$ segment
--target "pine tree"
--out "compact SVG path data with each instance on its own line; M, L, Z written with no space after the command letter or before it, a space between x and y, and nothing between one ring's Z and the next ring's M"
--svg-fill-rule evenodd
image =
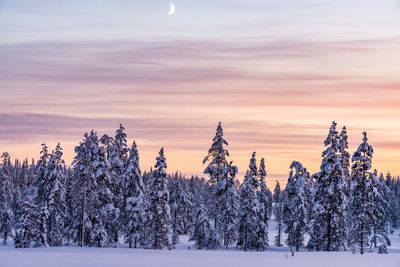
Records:
M218 125L216 132L216 136L213 138L213 142L208 152L208 155L204 158L203 163L204 165L208 161L208 165L204 171L204 174L208 174L210 178L208 182L213 192L213 196L207 200L212 201L211 206L210 215L214 222L214 227L217 232L219 232L220 226L220 222L218 222L218 215L221 211L222 196L226 188L227 180L227 168L228 164L227 157L229 156L229 152L224 147L224 145L228 146L228 142L223 138L223 130L220 122Z
M66 240L68 245L73 241L74 241L74 237L76 237L77 233L76 229L74 229L74 216L73 211L75 207L73 207L75 195L74 197L73 192L75 181L73 173L69 167L66 172L65 201L66 208L64 225L63 234Z
M133 244L136 249L139 244L143 242L144 234L144 217L145 219L144 210L145 201L144 192L144 186L141 171L139 164L139 155L136 143L134 141L127 157L124 162L122 170L123 188L122 195L121 218L125 240L131 249Z
M275 204L274 208L274 212L275 220L277 224L276 226L277 234L275 237L275 243L274 241L275 246L280 247L282 246L282 241L283 221L283 207L285 196L285 191L280 191L279 181L277 184L275 188L275 192L279 192L279 194L276 194L277 201Z
M274 203L278 203L280 198L281 190L281 189L280 185L278 181L276 181L276 185L274 189L273 196L273 201Z
M32 247L36 245L38 228L40 223L39 219L40 215L37 210L37 206L35 204L33 200L32 193L27 193L23 202L21 217L17 219L16 232L14 239L14 243L16 248L27 248Z
M399 201L400 194L398 182L398 180L397 179L397 184L396 186L396 181L394 177L393 178L389 171L386 175L386 183L390 190L389 199L389 209L388 211L391 230L399 228L400 222L400 199Z
M339 136L339 160L340 160L344 176L346 180L348 185L350 184L350 155L348 151L347 153L348 145L348 139L347 130L345 126L344 126ZM348 188L347 191L349 191Z
M65 184L66 180L65 173L65 164L61 157L63 153L59 143L50 156L48 164L45 170L45 180L48 181L50 190L48 198L48 202L44 207L48 208L48 232L47 236L49 241L50 246L62 246L63 240L63 232L64 224L66 216L66 207L64 195L65 195Z
M190 239L190 241L194 241L197 247L200 249L207 247L207 243L209 235L210 226L206 208L205 207L203 203L202 199L198 199L196 205L195 217L194 219L192 233Z
M316 250L337 251L345 248L345 243L347 238L346 231L347 224L346 219L346 196L345 194L346 182L338 153L340 148L339 143L339 136L336 130L336 122L333 122L328 135L324 143L327 148L322 154L321 170L316 176L314 201L313 216L313 226L311 236L312 242L315 246Z
M39 208L39 216L38 223L35 233L34 231L35 236L34 234L35 247L47 247L49 246L47 240L48 240L47 233L48 233L47 224L49 217L49 212L47 207L46 205Z
M257 249L257 244L258 234L257 232L258 228L257 226L258 222L259 204L257 198L257 189L258 185L257 174L257 168L255 156L255 152L254 152L250 161L249 168L246 173L243 183L240 190L240 206L238 227L239 235L238 242L238 246L242 247L244 251Z
M35 167L36 177L33 184L36 190L35 199L34 197L35 206L37 207L40 218L38 224L35 234L35 246L39 246L48 247L47 233L48 229L49 210L48 209L50 199L49 199L52 188L51 187L51 182L46 172L47 171L50 158L50 154L48 152L48 147L44 144L42 144L42 151L40 152L41 156Z
M347 200L346 211L347 209L346 216L347 225L346 229L347 241L347 246L350 246L351 241L350 234L351 227L352 222L351 217L351 209L352 209L350 201L349 202L350 196L350 153L347 151L348 147L348 139L347 130L345 126L343 126L342 130L339 136L339 158L342 168L343 172L346 182L345 192Z
M173 231L172 240L172 245L176 245L179 241L179 235L186 234L190 225L190 214L193 206L191 198L189 194L185 189L185 185L182 178L178 178L177 180L171 187L169 204L171 209L171 226Z
M90 134L85 133L85 139L75 148L76 156L74 160L74 185L72 190L74 198L72 202L74 208L72 211L74 218L73 229L75 229L76 235L75 239L77 240L79 246L88 245L96 245L109 246L109 226L114 218L108 215L113 214L115 209L112 202L113 195L109 187L110 182L108 173L109 165L107 161L104 147L100 147L97 135L93 130ZM95 242L90 239L94 236L102 239ZM108 235L103 235L105 231ZM95 231L95 233L90 232Z
M170 216L169 197L167 186L167 174L165 170L167 168L166 159L164 156L164 150L162 147L156 160L155 168L151 176L151 181L148 199L148 205L146 227L147 234L146 247L153 249L162 249L166 247L170 248L170 244L168 236Z
M257 250L264 250L269 247L268 230L268 223L270 212L270 208L272 205L271 197L272 198L271 192L269 190L266 185L265 178L267 174L265 167L265 159L262 157L258 171L260 190L258 191L259 213L257 235L258 235L257 246Z
M373 193L373 182L376 178L374 174L368 171L371 169L371 165L373 154L373 148L368 143L367 133L363 131L363 143L360 144L356 152L354 152L352 159L351 188L352 216L352 221L353 221L351 233L352 237L353 245L358 245L360 249L360 253L363 254L365 249L368 245L368 238L371 233L374 220Z
M285 233L287 233L288 237L286 242L289 247L295 247L297 252L303 246L304 236L308 229L307 202L306 200L305 187L306 182L309 178L309 174L300 162L293 161L290 167L292 170L291 170L285 190L285 198L283 206L283 222L285 225ZM295 174L292 173L295 168Z
M44 144L42 144L42 149L40 153L41 154L40 158L37 163L35 169L36 174L36 178L34 182L34 185L36 189L36 195L35 200L36 204L40 206L40 207L44 205L48 202L49 184L47 180L45 174L50 155L49 155L48 151L48 147Z
M11 207L13 200L12 188L11 179L11 168L10 157L8 153L4 152L1 157L2 161L0 168L0 235L3 239L3 243L6 244L9 237L13 237L13 232L12 232L14 217L14 213Z
M92 143L90 149L91 157L91 168L93 172L95 183L93 191L96 196L96 202L94 203L95 211L94 217L91 218L94 226L93 230L96 233L91 235L96 236L98 242L91 241L89 245L95 246L108 247L115 233L115 224L118 217L118 209L115 208L114 203L114 194L110 188L112 188L112 184L109 173L110 165L106 158L106 152L104 147L100 146L99 141L96 134L92 134Z
M234 244L237 239L236 227L236 223L238 215L239 203L238 193L236 187L236 175L238 171L237 167L232 165L232 162L230 162L227 167L228 175L227 184L222 197L221 217L218 219L221 223L221 233L223 240L223 244L227 250L230 244Z
M378 246L377 245L377 239L380 237L378 236L388 239L388 221L389 201L390 189L387 187L383 177L379 179L377 177L377 172L375 169L373 178L377 178L372 181L374 190L373 191L374 218L373 227L373 233L374 247Z

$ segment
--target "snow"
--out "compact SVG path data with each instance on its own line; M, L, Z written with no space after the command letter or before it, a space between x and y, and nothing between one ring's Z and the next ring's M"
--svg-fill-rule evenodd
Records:
M0 245L0 267L73 267L77 266L94 267L109 266L166 267L214 267L259 266L288 267L293 266L322 267L351 267L355 266L372 267L400 267L400 231L396 231L394 235L391 235L392 245L389 249L389 254L377 254L376 251L362 255L349 252L310 252L306 251L298 252L292 257L287 247L280 248L272 247L263 252L245 252L232 248L228 250L222 249L216 251L210 250L197 250L194 246L193 242L189 242L187 236L180 236L180 242L175 250L160 250L130 249L125 246L118 248L81 248L77 247L45 248L16 249L11 245ZM273 240L275 233L274 229L275 223L271 222L269 239Z

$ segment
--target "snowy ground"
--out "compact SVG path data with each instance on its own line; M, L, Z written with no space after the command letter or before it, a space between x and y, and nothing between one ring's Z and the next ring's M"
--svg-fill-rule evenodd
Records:
M264 266L278 267L283 266L331 267L351 267L355 266L372 267L400 267L400 239L398 231L391 237L392 245L389 249L389 254L379 255L375 252L368 253L364 255L354 254L347 252L300 252L291 257L287 248L271 248L264 252L250 252L236 251L235 249L214 251L200 250L193 248L193 243L188 241L186 236L181 236L181 241L176 250L155 251L142 249L129 249L125 247L117 248L82 248L74 247L52 248L16 249L11 246L0 245L0 267L14 266L45 267L49 266L64 267L86 266L90 267L111 266L123 266L154 267L158 266L169 267L204 266L211 267L215 266L222 267L249 266L253 267ZM273 240L275 233L271 231L269 240ZM189 250L188 246L192 246Z

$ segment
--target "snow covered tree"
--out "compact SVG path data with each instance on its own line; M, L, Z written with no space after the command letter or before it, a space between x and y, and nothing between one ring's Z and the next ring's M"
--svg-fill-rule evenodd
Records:
M185 185L182 178L178 178L176 182L171 186L169 203L171 211L171 226L173 231L172 240L172 245L176 245L179 241L179 235L186 234L188 230L190 225L190 221L189 221L193 206L190 194L186 190Z
M109 187L110 182L108 170L109 166L104 147L99 146L99 141L96 133L92 130L90 134L85 133L85 139L75 148L76 156L74 162L75 183L72 190L74 197L72 203L74 208L72 212L75 219L73 227L76 231L76 236L79 246L88 245L96 245L109 246L109 236L112 231L111 226L114 220L115 209L113 205L113 195ZM91 237L96 236L97 239L102 238L96 242L92 242ZM104 230L108 234L104 236ZM90 233L94 231L97 233Z
M33 200L32 193L27 193L24 200L22 208L22 213L20 218L18 218L16 226L16 233L14 237L14 243L16 248L27 248L32 247L36 245L37 238L37 234L40 221L40 215L35 204Z
M220 229L223 240L223 244L227 250L230 244L234 244L237 239L236 227L236 223L238 215L239 203L238 194L236 186L236 175L238 171L237 167L232 165L232 161L227 165L228 177L226 187L222 196L222 200L221 213L219 220L221 223L221 229Z
M169 230L170 213L169 200L169 195L167 185L167 174L165 170L167 168L166 159L164 156L164 148L161 148L159 155L156 159L155 170L152 172L148 198L148 205L146 227L147 234L146 247L153 249L162 249L166 246L170 250L170 244L168 236Z
M144 220L145 216L144 211L145 200L144 191L144 186L139 161L139 155L136 143L134 142L124 162L122 169L123 188L122 192L123 198L121 209L121 218L125 240L129 245L130 249L133 244L135 248L144 241Z
M8 153L4 152L1 157L2 162L0 168L0 235L3 239L3 243L7 245L8 238L13 236L12 230L14 218L14 213L11 207L13 200L12 188L11 177L11 168L10 157Z
M224 145L228 146L228 142L223 138L223 130L220 122L218 125L216 132L216 136L213 138L213 142L208 152L208 155L204 158L203 163L204 164L208 162L208 165L204 171L204 174L208 174L210 178L208 183L213 191L213 197L210 197L209 201L213 201L212 205L212 209L210 211L210 216L214 221L214 226L217 232L218 230L219 232L220 224L218 221L218 214L220 214L222 199L221 199L227 184L227 168L228 164L227 157L229 156L229 152L224 147Z
M201 198L199 198L196 203L196 208L192 231L191 235L190 240L195 242L196 246L200 249L207 247L207 243L209 235L210 227L209 221L206 208L205 207Z
M388 221L389 201L390 191L389 187L387 187L385 182L383 178L378 179L376 169L374 172L374 178L377 178L372 181L374 190L373 193L374 217L373 228L373 233L374 247L376 247L379 236L386 238L388 238Z
M348 151L347 153L348 145L348 139L347 130L345 126L344 126L339 136L339 160L340 160L344 176L348 185L350 182L350 155Z
M48 239L47 234L48 233L47 224L49 217L49 212L47 206L42 206L39 210L39 217L37 227L35 232L34 233L34 237L35 247L47 247L49 246L47 240Z
M63 152L59 143L50 156L48 164L45 170L45 180L49 183L48 186L49 190L48 201L45 206L48 211L48 231L47 236L50 246L62 246L63 240L63 232L64 224L66 216L65 211L66 213L65 194L65 184L66 180L65 173L65 164L62 158Z
M120 126L118 130L116 131L115 140L115 149L120 160L123 161L125 160L128 155L129 149L127 143L127 135L125 132L125 128L124 128L121 123Z
M346 228L347 224L346 219L346 196L345 192L346 186L346 182L338 153L340 148L339 141L339 136L336 130L336 122L333 122L328 135L324 143L327 148L322 154L321 170L318 174L314 175L316 177L313 213L313 224L311 236L312 242L315 246L316 250L337 251L345 248L347 235L346 234Z
M306 182L309 178L309 174L300 162L293 161L290 167L292 170L291 170L285 190L285 198L283 206L283 222L285 225L285 232L287 233L288 237L286 242L289 247L295 247L297 252L303 246L304 236L308 229L307 203L305 191L305 186ZM292 173L295 168L295 174Z
M280 198L281 190L281 189L280 185L278 181L276 181L276 185L274 189L273 196L273 201L274 203L278 203Z
M221 238L219 234L215 228L211 223L210 225L209 232L209 236L207 242L207 249L211 249L216 250L219 246L220 248L221 242Z
M349 200L350 196L350 153L347 151L348 147L348 139L347 130L345 126L343 126L342 130L339 136L339 158L342 168L346 183L345 192L347 200L346 211L346 217L347 225L346 230L347 240L347 244L349 247L351 242L350 233L352 220L351 219L351 204Z
M267 174L265 167L265 159L262 157L258 171L260 189L258 192L259 211L258 216L258 226L257 233L258 237L257 244L257 250L264 250L269 247L268 230L269 211L272 204L272 196L269 190L266 185L265 178Z
M101 237L102 239L97 242L97 245L101 245L101 247L108 247L115 233L115 224L118 217L118 211L114 205L114 195L110 189L112 187L109 173L110 165L106 158L106 152L104 147L100 146L96 133L92 137L92 146L90 147L91 159L91 168L93 172L95 184L93 188L94 194L96 195L95 210L94 216L92 220L94 227L93 232L95 230L97 239ZM95 244L92 239L91 245ZM104 236L103 230L107 233ZM100 228L104 226L104 229Z
M35 169L36 174L36 178L34 182L34 185L36 189L36 197L35 201L37 205L42 206L48 203L49 184L46 178L45 174L50 155L49 155L48 151L48 147L44 144L42 144L42 149L40 153L41 154L40 158L37 163Z
M280 193L275 195L277 199L275 203L274 210L274 214L276 223L276 227L277 233L275 237L275 241L274 242L275 246L280 247L282 246L282 241L283 221L283 206L286 192L284 191L280 191L279 181L277 184L275 188L275 192L279 192Z
M389 188L390 189L389 200L388 221L389 220L391 230L396 229L398 229L400 224L400 188L399 179L398 177L397 182L396 184L396 179L388 172L386 175L386 184Z
M258 235L257 231L258 229L258 222L259 204L257 198L257 189L258 185L257 174L257 168L255 156L255 152L254 152L250 161L249 168L246 173L243 183L240 189L240 206L238 228L239 233L238 242L238 246L243 248L245 251L257 249L257 245Z
M368 143L367 133L363 131L363 141L359 146L356 152L354 152L352 159L351 188L352 216L352 221L353 221L351 233L353 245L359 245L360 253L363 254L365 249L368 245L368 238L372 231L372 227L374 222L374 209L373 202L374 198L373 193L373 183L376 178L374 174L370 172L373 154L373 148Z

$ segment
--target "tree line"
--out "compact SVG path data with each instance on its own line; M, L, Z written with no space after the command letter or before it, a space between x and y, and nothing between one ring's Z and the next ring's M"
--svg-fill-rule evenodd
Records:
M188 178L177 173L168 175L165 152L161 147L152 170L142 173L139 162L139 153L135 141L129 148L125 128L121 125L114 136L104 135L100 137L93 131L85 134L83 139L75 148L75 156L71 166L67 166L62 158L63 152L59 143L51 153L43 143L39 161L11 162L10 155L4 152L1 158L0 175L0 235L5 243L12 238L16 247L42 247L71 245L99 247L116 247L125 242L130 248L144 247L152 249L175 248L180 235L188 235L199 249L212 249L236 247L245 251L251 250L262 251L269 247L268 226L271 219L276 220L277 232L273 244L279 247L284 243L292 249L299 250L303 248L320 251L356 250L363 254L368 247L379 243L390 244L389 233L400 226L400 180L389 173L385 176L372 169L373 148L368 143L367 133L363 133L362 142L351 158L348 150L348 138L345 126L340 133L336 130L337 124L333 121L324 144L320 172L311 175L299 161L292 161L287 185L282 191L278 182L272 193L266 185L266 163L263 157L257 165L256 152L251 154L250 162L242 183L237 178L238 169L229 159L228 142L224 139L222 127L219 123L209 151L204 159L206 179L195 176Z

